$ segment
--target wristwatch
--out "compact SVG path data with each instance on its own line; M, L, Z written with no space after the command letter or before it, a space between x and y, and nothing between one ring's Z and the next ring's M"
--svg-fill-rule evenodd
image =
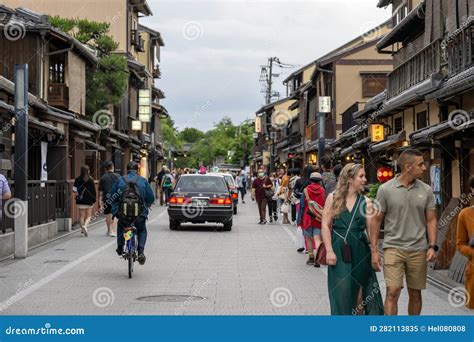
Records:
M435 252L438 252L439 248L438 245L430 245L429 244L428 249L432 248Z

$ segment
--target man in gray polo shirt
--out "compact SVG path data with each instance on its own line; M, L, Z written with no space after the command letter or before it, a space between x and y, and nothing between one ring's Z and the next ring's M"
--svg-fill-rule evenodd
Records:
M382 220L384 220L384 240L383 244L384 256L384 263L383 267L386 286L385 315L398 315L398 300L406 278L409 296L408 313L412 315L420 315L422 306L421 290L426 288L427 268L427 262L435 259L438 248L436 244L436 233L437 221L435 209L435 198L430 186L420 180L426 170L422 153L413 149L408 149L401 153L398 162L402 173L380 187L374 205L378 210L372 219L369 227L372 252L372 266L377 271L381 271L381 259L378 250L378 238Z

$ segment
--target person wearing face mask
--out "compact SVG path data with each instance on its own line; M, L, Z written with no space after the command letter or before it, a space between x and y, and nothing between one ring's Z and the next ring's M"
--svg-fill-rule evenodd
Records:
M273 193L274 195L273 196L268 198L268 207L270 223L274 222L273 221L277 222L278 220L278 213L277 194L279 190L280 184L280 180L276 174L277 173L272 173L271 177L270 175L270 180L272 184Z
M383 302L376 274L371 263L371 249L367 235L367 229L370 223L373 207L370 199L362 195L366 180L364 168L361 164L350 163L343 168L335 191L328 196L324 208L322 218L322 236L326 252L326 261L328 265L328 286L331 311L331 315L384 315L384 310Z
M272 183L268 177L266 177L263 169L259 169L257 173L257 178L253 181L252 186L252 192L251 194L252 200L257 202L260 217L260 221L257 223L263 225L267 224L266 217L266 209L268 202L268 198L266 194L266 190L272 188Z
M469 207L465 208L459 213L457 224L457 248L461 254L467 258L468 260L465 271L465 288L467 295L466 307L470 309L474 309L474 205ZM469 183L471 194L474 195L474 177L471 177Z

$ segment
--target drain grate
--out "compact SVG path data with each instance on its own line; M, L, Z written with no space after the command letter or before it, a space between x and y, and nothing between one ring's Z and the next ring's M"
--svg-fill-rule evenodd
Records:
M165 295L159 295L145 296L137 298L137 300L141 301L150 302L184 302L201 301L206 299L205 297L190 295L179 295L167 294Z
M52 260L48 260L43 263L66 263L70 261L68 260L62 260L58 259L54 259Z

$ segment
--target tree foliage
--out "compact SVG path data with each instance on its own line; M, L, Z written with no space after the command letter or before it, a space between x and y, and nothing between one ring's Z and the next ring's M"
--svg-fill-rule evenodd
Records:
M179 132L173 126L168 124L166 130L171 130L165 135L164 133L164 139L173 145L177 143L176 138L181 145L185 143L191 143L193 148L184 156L178 157L174 164L178 167L198 167L201 163L205 165L212 165L216 158L220 156L224 157L224 162L239 165L242 159L247 165L247 161L251 154L253 125L245 122L240 125L234 125L232 121L229 117L225 117L213 126L214 127L206 132L203 132L195 128L186 128ZM170 133L174 129L175 133Z
M112 37L108 35L110 24L93 21L85 19L72 19L62 18L58 16L52 16L48 18L52 26L60 30L69 34L82 43L91 47L98 52L99 61L96 69L88 69L86 79L86 112L89 117L98 110L105 109L109 106L119 104L122 100L129 76L127 66L127 61L126 57L111 53L118 48L118 43L114 41Z

